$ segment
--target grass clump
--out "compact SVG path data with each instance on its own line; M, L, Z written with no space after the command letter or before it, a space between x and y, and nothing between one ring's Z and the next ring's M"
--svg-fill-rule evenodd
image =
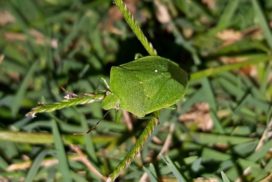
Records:
M1 120L0 143L0 166L1 178L9 180L25 179L27 181L39 180L92 181L105 180L110 173L124 181L136 181L148 179L152 181L202 181L206 179L213 179L217 181L233 181L239 179L243 181L270 181L272 167L270 154L271 108L272 91L271 82L271 28L269 24L272 16L271 11L272 4L268 2L248 1L189 1L177 0L169 2L161 0L149 1L125 1L147 38L139 42L137 33L133 34L123 19L119 10L109 1L20 1L15 0L1 2L0 15L1 36L0 69L0 116ZM103 94L99 98L87 93L100 93L109 89L100 84L102 76L108 79L110 66L124 64L123 60L133 60L136 53L156 55L156 50L158 55L174 60L192 76L185 97L174 109L167 109L160 111L159 120L147 117L147 120L138 119L126 112L111 110L104 118L105 112L99 103L76 106L80 101L89 102L105 98ZM31 120L24 116L32 107L32 116L46 105L57 101L71 107L59 110L51 114L42 114ZM128 160L131 164L125 162L118 174L113 173L118 165L138 142L142 132L147 134L145 145L139 144L141 151L136 150ZM60 109L59 105L51 104L49 109ZM62 95L73 97L63 102ZM90 128L94 128L90 134L85 134ZM152 42L153 48L148 43L147 39ZM155 123L147 122L148 118ZM62 87L67 90L63 94Z

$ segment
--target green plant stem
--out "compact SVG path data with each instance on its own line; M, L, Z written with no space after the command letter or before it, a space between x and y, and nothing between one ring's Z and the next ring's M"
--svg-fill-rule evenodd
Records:
M30 144L38 144L42 145L47 144L52 144L53 142L53 138L52 134L40 133L34 133L20 132L4 131L0 131L0 141L6 141L19 143ZM83 144L84 142L84 138L80 135L62 135L63 140L66 145L78 143L79 144ZM92 136L92 141L95 143L100 144L104 144L112 142L119 139L118 138L111 136Z
M209 76L213 76L217 74L219 74L223 72L240 69L240 68L256 64L264 62L271 60L271 56L270 56L266 54L262 54L258 55L250 56L245 56L246 60L245 61L231 64L224 65L222 66L214 67L199 71L195 72L190 75L190 81L193 81L208 77Z
M151 135L154 129L158 124L159 123L156 112L155 115L149 120L147 125L144 130L141 134L139 138L133 147L125 157L118 165L115 169L110 175L109 177L111 181L113 181L117 178L121 171L125 169L131 162L135 157L141 150L143 146L146 141Z
M154 56L158 54L157 53L155 49L153 48L152 44L148 41L146 37L143 33L138 24L134 19L131 13L127 8L123 0L114 0L114 2L118 8L120 10L126 21L130 27L144 47L149 54Z
M101 94L86 94L63 100L62 101L50 104L43 104L34 108L32 108L32 110L26 114L27 117L34 118L37 113L49 112L53 112L53 111L62 109L68 107L79 105L87 104L103 100L105 96L105 94L103 93Z
M218 143L227 144L232 144L232 145L250 142L257 140L257 138L252 138L237 136L218 134L192 132L190 133L185 133L179 134L180 140L189 142L190 141L195 140L203 144L214 144ZM15 132L9 131L0 131L0 141L14 142L18 143L29 144L36 144L45 145L53 143L53 138L52 134L40 133ZM96 144L104 145L105 144L110 143L115 145L120 139L119 136L113 136L105 135L103 136L92 136L92 141ZM61 135L65 145L74 144L84 144L84 138L80 135ZM154 123L157 124L159 123Z
M57 122L54 120L51 121L52 126L52 130L54 143L55 146L56 156L59 161L58 166L60 173L61 171L63 181L67 182L71 182L73 181L72 178L70 168L66 154L64 146L64 143L61 137L61 135L58 128Z

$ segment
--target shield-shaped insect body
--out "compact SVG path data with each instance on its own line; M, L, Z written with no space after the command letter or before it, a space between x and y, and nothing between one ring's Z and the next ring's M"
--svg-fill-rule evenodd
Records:
M188 81L188 77L187 73L171 60L157 56L147 56L119 66L115 66L111 68L110 77L110 92L105 98L102 104L104 109L109 110L107 109L119 108L127 111L139 117L141 117L158 110L169 107L177 103L184 95L186 86Z

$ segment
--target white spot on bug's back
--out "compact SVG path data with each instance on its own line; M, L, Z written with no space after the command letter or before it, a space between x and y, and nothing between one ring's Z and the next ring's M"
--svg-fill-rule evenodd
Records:
M159 71L157 69L153 71L156 73Z

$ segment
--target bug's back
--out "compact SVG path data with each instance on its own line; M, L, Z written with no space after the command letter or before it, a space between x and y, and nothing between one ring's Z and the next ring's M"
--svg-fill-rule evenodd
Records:
M161 109L166 108L176 103L183 97L188 78L186 72L181 69L177 64L167 59L157 56L148 56L119 66L111 68L110 78L110 82L111 90L120 100L120 108L128 111L134 114L139 117L142 117L150 113Z

